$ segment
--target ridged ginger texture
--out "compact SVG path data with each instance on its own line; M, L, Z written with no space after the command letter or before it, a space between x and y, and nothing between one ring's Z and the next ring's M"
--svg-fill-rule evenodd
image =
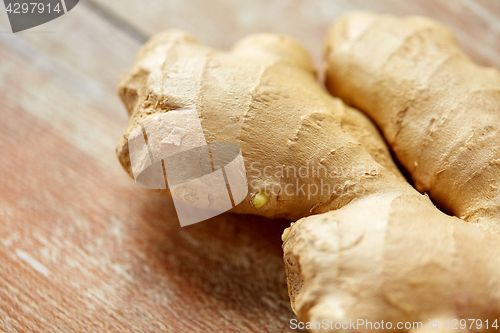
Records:
M168 31L154 37L141 49L133 66L121 79L119 92L130 114L130 124L116 150L125 169L131 174L127 142L128 134L145 120L157 114L194 106L197 110L207 141L226 141L238 144L243 154L249 187L249 196L233 210L242 213L300 220L284 233L284 256L292 308L302 321L330 320L339 321L362 318L373 321L388 320L392 322L436 318L491 318L500 316L500 243L498 238L456 218L447 216L436 209L427 197L417 192L399 175L381 138L371 123L356 110L331 97L319 87L309 57L299 45L287 37L265 34L248 37L236 44L230 52L217 51L203 45L190 35L177 31ZM274 172L282 166L299 168L306 165L317 170L321 166L330 171L342 169L348 171L320 177L311 175L298 180L292 176ZM326 184L343 191L316 194L297 192L297 186L314 184L320 186ZM283 192L265 194L264 188L269 184L280 185ZM265 175L262 169L267 167L272 171ZM283 190L287 184L292 193Z
M478 66L461 51L451 31L439 22L420 16L396 17L365 12L355 12L341 17L332 27L327 37L325 53L326 65L326 85L332 94L365 111L378 125L398 159L411 175L418 190L429 194L432 200L445 211L470 222L476 222L486 229L498 233L500 224L500 74L496 69Z

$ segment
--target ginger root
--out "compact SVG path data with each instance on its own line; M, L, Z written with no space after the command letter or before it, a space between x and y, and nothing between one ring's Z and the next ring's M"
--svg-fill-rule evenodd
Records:
M230 52L217 51L203 45L190 35L180 31L170 30L155 36L142 47L132 68L122 76L119 86L119 93L130 114L129 126L117 148L117 155L124 168L132 176L127 138L133 130L156 114L175 110L193 108L198 112L207 142L232 142L238 144L243 154L249 189L247 198L232 210L239 213L288 218L293 221L312 214L324 212L340 207L357 197L360 191L367 192L378 191L379 187L401 186L397 178L404 179L393 162L385 142L372 122L358 110L348 107L339 99L333 98L318 85L312 64L305 50L293 40L284 36L265 34L251 36L237 43ZM160 145L166 142L149 142L153 145ZM162 193L169 194L168 188Z
M400 18L363 12L344 15L333 25L327 38L325 56L327 64L326 85L332 94L365 111L378 125L398 159L411 175L417 188L422 192L427 192L433 201L444 210L467 221L478 222L486 229L499 232L500 223L500 74L496 69L477 66L461 51L450 30L438 22L424 17L414 16Z
M455 218L446 216L435 208L427 197L414 190L397 171L382 139L368 119L322 90L317 83L314 70L305 51L291 39L281 36L262 34L243 39L229 52L217 51L202 45L190 35L177 31L168 31L152 38L141 50L131 70L124 74L120 83L120 94L130 113L130 124L117 148L119 159L126 170L131 174L127 138L130 132L156 114L179 110L197 110L207 141L234 142L241 148L247 173L249 196L233 210L242 213L297 219L312 215L299 221L283 233L284 256L292 308L301 320L356 320L360 315L367 319L392 321L417 320L447 316L451 318L488 318L500 315L498 261L500 249L496 238ZM297 171L306 166L310 172L306 175L286 174L287 167L293 167ZM314 188L319 189L328 185L331 191L311 193ZM279 187L280 192L265 191L270 185ZM318 174L323 167L329 174Z
M335 323L356 322L360 319L374 323L384 321L386 328L396 329L399 322L422 322L422 328L428 328L429 322L439 319L439 331L444 331L445 320L477 318L494 322L500 314L500 240L498 235L485 232L473 225L457 218L447 216L439 211L424 197L400 195L393 192L361 198L335 211L301 219L293 225L283 246L288 279L288 287L293 310L303 322L328 322L328 329L314 329L313 332L361 332L372 331L366 326L362 325L353 330L335 330Z

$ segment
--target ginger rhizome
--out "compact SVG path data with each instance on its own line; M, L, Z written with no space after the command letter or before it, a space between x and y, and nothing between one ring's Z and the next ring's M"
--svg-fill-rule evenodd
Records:
M460 49L450 30L435 20L418 16L412 16L400 18L364 12L355 12L342 17L332 26L326 41L325 59L327 63L326 84L331 93L366 112L378 125L398 159L411 175L418 190L429 193L432 200L445 211L471 222L479 222L481 226L495 232L499 231L500 213L500 74L496 69L477 66Z
M315 72L304 49L288 37L264 34L249 37L236 44L229 53L208 48L186 33L169 30L154 37L141 49L133 66L121 79L119 92L130 114L130 124L116 150L122 165L132 175L127 138L131 131L158 114L179 110L197 110L206 140L210 142L230 142L238 144L242 151L249 186L248 197L233 210L242 213L300 220L283 233L283 249L292 308L302 321L331 320L338 321L361 318L373 321L427 320L431 318L492 318L500 315L498 295L500 276L497 272L500 248L498 238L456 218L447 216L435 208L428 198L411 187L398 172L380 135L365 116L324 92L316 82ZM303 177L290 173L274 171L290 168L298 170L307 166L310 173ZM310 193L311 189L325 187L326 183L331 191ZM278 192L265 192L269 185L280 188ZM154 145L171 144L156 137ZM334 175L316 174L323 169ZM310 192L298 191L301 186Z
M249 187L248 197L232 211L271 217L284 217L292 220L341 207L358 196L359 192L378 192L379 183L390 184L396 182L396 177L402 177L393 162L385 142L369 119L357 110L346 106L340 99L333 98L316 83L315 71L305 50L294 41L283 36L265 35L252 36L237 43L230 52L217 51L204 46L191 36L179 31L168 31L154 37L141 49L133 66L121 79L119 92L130 114L129 126L117 149L118 156L125 169L132 175L127 137L139 125L145 126L155 114L182 109L193 109L198 111L205 137L208 142L230 142L238 144L243 154ZM149 139L159 142L148 142L152 146L168 145L157 136ZM160 127L146 130L160 131Z

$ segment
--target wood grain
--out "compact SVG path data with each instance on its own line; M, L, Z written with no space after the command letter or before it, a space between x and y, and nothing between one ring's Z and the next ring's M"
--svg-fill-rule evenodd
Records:
M397 15L426 15L440 20L453 30L463 49L476 61L484 65L500 68L500 19L500 9L496 0L482 0L478 2L471 0L414 0L410 1L390 0L318 0L312 1L290 0L273 1L261 0L248 1L244 0L216 0L208 1L198 0L176 1L151 0L146 3L132 0L88 0L104 13L112 13L111 17L118 19L122 26L125 22L129 30L135 30L139 36L150 36L165 29L172 28L182 29L192 33L210 46L227 49L235 42L248 34L262 32L284 33L294 37L308 49L316 65L321 69L323 40L327 30L333 21L344 12L350 10L369 10Z
M180 228L171 200L138 188L120 167L113 150L127 121L126 113L115 93L117 76L132 62L139 43L82 5L65 20L51 22L44 29L66 32L10 35L0 37L0 97L1 103L0 148L4 155L0 163L0 330L10 332L159 332L288 332L288 320L294 317L289 307L280 244L281 231L289 222L225 214L195 226ZM93 38L100 34L108 43Z
M127 115L116 94L116 83L120 74L130 66L144 38L166 28L179 28L192 32L211 46L227 48L238 39L250 33L264 31L290 34L306 45L318 65L321 61L321 43L327 27L343 11L358 8L401 14L426 14L442 20L453 29L465 50L478 62L499 67L500 30L498 2L485 0L435 1L357 1L243 1L215 0L166 1L88 0L57 20L22 33L11 34L5 12L0 10L0 148L3 155L0 159L0 332L289 332L289 320L295 318L289 307L279 236L287 221L225 214L192 226L180 228L171 200L137 187L121 168L114 154L115 145L127 123Z

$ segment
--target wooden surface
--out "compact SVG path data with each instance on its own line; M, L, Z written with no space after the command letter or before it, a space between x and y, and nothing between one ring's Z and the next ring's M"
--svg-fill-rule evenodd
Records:
M452 28L464 49L479 63L500 68L500 7L498 1L397 0L279 1L180 0L176 1L89 0L82 2L69 13L47 24L15 35L11 33L5 12L0 4L0 175L0 331L9 332L289 332L289 319L294 318L287 298L284 267L282 263L280 233L289 222L227 214L181 229L170 200L137 187L121 168L114 154L115 145L127 123L126 113L116 94L116 83L120 74L130 66L139 47L148 36L163 29L173 27L188 30L212 46L227 48L236 40L250 33L263 31L289 33L307 46L316 63L320 65L322 40L329 24L343 11L362 8L397 14L425 14L440 19Z

